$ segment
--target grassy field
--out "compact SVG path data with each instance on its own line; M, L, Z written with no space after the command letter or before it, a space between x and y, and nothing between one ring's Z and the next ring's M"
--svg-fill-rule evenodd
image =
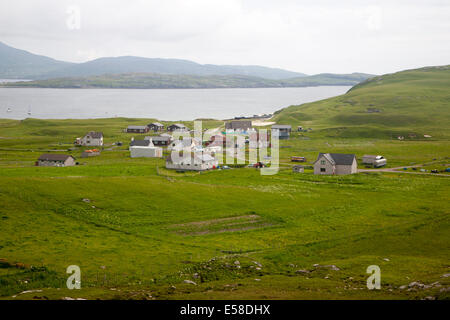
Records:
M426 297L445 299L450 298L450 234L449 177L428 174L378 173L361 173L349 176L314 176L308 168L304 174L292 173L290 159L292 155L307 156L307 167L313 164L318 152L354 152L360 160L363 154L384 154L390 167L426 164L426 169L443 168L450 162L449 138L443 125L448 125L448 96L442 96L443 107L434 106L441 114L433 124L422 123L415 132L431 133L432 138L391 139L387 131L409 132L412 128L405 124L386 124L368 125L367 135L359 135L365 130L362 122L339 129L343 123L331 124L337 116L333 110L325 119L314 118L315 108L330 108L335 102L347 99L346 95L312 104L289 108L276 115L279 122L312 127L312 131L292 134L291 139L281 142L281 167L278 175L262 176L256 168L238 168L197 173L178 173L166 170L162 159L131 159L127 150L130 135L121 132L128 124L147 124L151 119L41 120L0 120L0 298L5 299L60 299L64 297L113 299L422 299ZM83 147L68 151L75 138L90 130L102 130L105 135L105 149L99 157L79 158ZM40 154L49 150L74 155L81 165L65 168L34 167L34 163ZM82 290L66 290L66 268L70 265L79 265L82 273ZM366 267L377 264L381 270L381 290L368 290ZM359 105L361 87L348 93ZM210 120L203 123L208 128L219 127L224 122ZM384 112L390 112L390 103L373 102ZM110 146L116 140L125 142L122 147ZM311 115L311 120L301 120L303 115ZM413 282L420 282L419 286L407 286Z

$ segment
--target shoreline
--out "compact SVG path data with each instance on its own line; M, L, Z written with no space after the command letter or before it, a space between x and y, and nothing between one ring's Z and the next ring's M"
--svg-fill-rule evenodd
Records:
M315 85L295 86L268 86L230 87L150 87L146 88L132 87L69 87L42 86L22 86L2 85L0 82L0 88L15 89L62 89L79 90L81 89L86 90L91 89L95 90L99 89L104 90L163 90L206 90L229 89L272 89L305 88L328 87L352 87L357 84L319 84Z

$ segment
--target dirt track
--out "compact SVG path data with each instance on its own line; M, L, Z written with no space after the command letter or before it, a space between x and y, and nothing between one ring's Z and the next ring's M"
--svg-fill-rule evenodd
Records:
M406 166L397 167L389 168L369 169L358 169L358 173L371 172L391 172L398 173L417 174L430 175L437 176L441 176L450 177L450 175L446 174L435 173L427 172L416 172L406 171L402 169L405 168L419 168L425 166L423 165L428 165L433 163L434 162L429 162L431 163Z

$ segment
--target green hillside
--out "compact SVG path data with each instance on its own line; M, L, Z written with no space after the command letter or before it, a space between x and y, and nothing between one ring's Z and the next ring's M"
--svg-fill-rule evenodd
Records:
M450 120L450 66L442 66L440 67L430 67L400 72L371 78L355 86L344 95L316 102L285 108L276 113L275 120L279 123L287 123L321 130L320 132L327 136L351 138L356 137L377 137L384 138L414 135L418 138L424 138L425 133L433 138L442 138L450 136L448 131Z
M354 85L373 76L368 74L355 73L351 74L323 74L311 76L307 76L281 80L270 79L246 75L208 75L204 76L196 75L181 75L150 73L122 73L120 74L108 74L96 76L59 78L22 82L6 83L2 85L5 87L28 87L51 88L127 88L150 89L179 88L254 88L277 87L299 87L329 85Z

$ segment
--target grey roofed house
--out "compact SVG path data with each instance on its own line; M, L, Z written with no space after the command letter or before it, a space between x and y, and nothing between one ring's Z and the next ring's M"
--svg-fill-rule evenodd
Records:
M333 175L350 174L357 173L357 165L356 156L353 154L327 153L319 153L317 160L314 163L314 174L324 174Z
M147 136L146 135L145 140L152 140L155 146L157 145L161 146L165 146L169 144L171 140L171 136L170 135L168 136Z
M130 147L135 146L144 146L146 147L150 145L150 140L134 140L130 142Z
M252 128L252 121L240 121L232 120L234 121L227 122L225 125L225 129L240 130L247 130L251 128Z
M70 155L58 154L42 154L38 159L38 160L43 161L65 161L69 158L74 158Z
M148 125L148 126L152 125L158 127L164 127L164 125L158 122L155 122Z
M174 123L176 124L173 124L167 127L167 128L169 131L182 130L188 130L188 129L185 125L178 123Z
M158 122L154 122L147 125L147 127L150 127L148 128L154 131L160 131L164 129L164 125Z
M355 154L351 154L331 153L319 153L317 161L322 155L326 158L332 163L338 165L352 165L355 158L356 158Z

